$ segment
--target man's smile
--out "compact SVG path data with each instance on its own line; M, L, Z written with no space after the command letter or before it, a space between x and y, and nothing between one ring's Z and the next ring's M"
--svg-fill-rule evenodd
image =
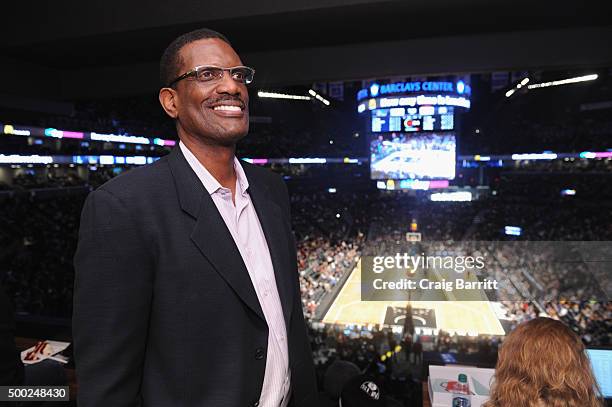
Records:
M240 100L231 100L227 99L209 104L207 107L213 110L215 114L224 117L244 117L245 104Z

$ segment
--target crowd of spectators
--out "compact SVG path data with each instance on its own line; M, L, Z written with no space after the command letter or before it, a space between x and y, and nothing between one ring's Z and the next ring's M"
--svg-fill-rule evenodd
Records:
M515 173L519 173L523 172L527 174L537 172L545 174L550 173L561 173L565 175L567 173L587 173L590 175L594 173L608 174L612 169L612 158L607 158L602 157L598 158L567 158L551 160L531 160L519 161L516 166L511 170Z
M13 177L13 189L19 190L22 189L58 188L77 186L82 186L86 184L86 182L77 176L76 172L64 174L56 174L49 172L46 177L42 177L36 174L32 171L25 171Z
M467 229L462 241L443 244L446 248L476 255L484 253L490 254L486 269L481 278L489 277L506 283L497 293L514 325L542 314L561 320L579 334L585 343L593 345L609 345L612 341L612 310L609 295L612 289L609 272L609 264L589 261L607 258L610 248L608 241L612 239L611 204L605 189L600 189L601 178L582 179L577 189L587 191L589 195L587 199L568 200L564 197L554 194L541 194L540 199L533 199L534 194L526 194L524 187L529 186L530 190L547 181L537 177L531 177L532 185L524 178L521 183L511 183L512 178L505 179L504 187L498 196L490 198L484 203L473 205L480 210L473 218L473 225ZM504 235L505 226L521 227L521 236ZM457 223L438 222L438 231Z
M309 192L311 193L292 193L291 199L294 227L297 243L298 268L300 276L300 286L305 315L311 319L315 316L324 297L332 292L341 279L353 269L360 256L368 225L367 210L368 199L353 193Z
M0 182L0 191L4 191L21 192L33 190L57 190L61 196L61 190L66 188L75 187L79 187L96 188L117 175L130 168L129 167L115 166L92 166L86 171L87 175L87 179L82 178L75 168L64 166L64 168L54 168L49 165L46 171L36 170L28 168L22 168L14 175L11 185Z
M605 206L612 200L612 192L608 187L610 180L611 173L566 174L560 173L549 174L516 172L502 172L493 185L494 190L507 201L529 205L550 206L551 204L557 207L561 205L571 207Z

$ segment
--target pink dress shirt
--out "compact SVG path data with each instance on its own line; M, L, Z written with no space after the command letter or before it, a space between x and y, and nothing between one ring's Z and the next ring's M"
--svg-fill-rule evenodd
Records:
M179 142L181 150L187 161L198 177L211 197L231 234L246 266L269 329L265 372L262 390L259 401L259 407L286 407L289 398L290 380L286 328L272 262L266 239L256 212L248 192L248 181L241 165L236 157L234 157L234 168L237 178L235 192L235 205L232 199L231 190L222 186L198 160L195 156L183 143Z

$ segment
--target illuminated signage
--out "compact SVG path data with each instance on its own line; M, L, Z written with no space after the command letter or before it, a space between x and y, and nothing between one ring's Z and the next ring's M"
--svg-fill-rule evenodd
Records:
M490 158L492 157L488 156L475 155L474 158L475 161L489 161L492 159Z
M378 84L372 84L370 87L370 95L374 97L375 97L378 95L380 88Z
M4 134L11 135L15 135L28 136L31 134L30 130L24 129L17 129L12 125L4 125L3 130Z
M448 192L434 193L430 195L430 200L436 202L468 202L472 201L472 192L466 191L458 191L454 192Z
M370 97L378 97L379 95L402 94L417 92L424 92L439 93L437 92L450 93L467 94L471 93L471 88L464 81L460 80L456 82L442 81L427 81L405 82L399 82L388 84L384 84L380 85L376 83L371 84L369 88L361 89L357 94L357 100L361 100Z
M386 181L377 181L376 185L378 189L389 190L401 189L410 190L425 190L445 188L449 186L448 180L434 180L430 181L424 180L409 180L411 179L401 180L397 184L394 180L390 179ZM466 198L465 194L469 194L471 201L471 192L462 192L458 193L450 193L449 201L455 199L459 201ZM443 192L442 194L432 194L432 196L444 196ZM432 198L432 200L437 200L442 201L445 199ZM456 196L454 199L452 194L463 194Z
M448 180L428 180L410 179L407 179L399 181L399 189L420 190L426 190L433 189L446 188L450 185Z
M612 158L612 151L608 151L606 152L581 152L579 155L580 158L585 158L589 159L598 158Z
M432 106L422 106L418 108L393 107L388 109L374 109L372 112L371 127L371 131L375 133L380 132L405 132L428 131L442 131L454 129L454 107L444 107L445 114L435 114L436 108Z
M131 157L126 157L126 164L141 165L147 164L146 163L146 157L142 156L129 156Z
M421 106L419 109L419 115L431 115L435 114L435 108L432 106Z
M100 164L105 165L113 165L115 161L113 156L105 155L103 155L98 158L100 158L99 160Z
M432 96L428 96L422 95L417 97L417 105L441 105L463 107L469 109L471 105L470 100L463 97L441 96L441 95L430 97Z
M574 189L565 189L561 191L561 196L575 196L576 194L576 190Z
M292 164L323 164L327 162L328 161L324 158L289 158L289 163Z
M153 144L165 147L171 147L176 145L176 140L172 140L156 138L151 138L136 136L108 134L103 134L92 132L68 131L54 128L28 127L17 128L13 125L9 124L0 124L0 128L1 134L12 135L42 137L50 137L62 139L79 139L101 141L119 143L148 144ZM119 148L125 148L120 145Z
M433 106L445 107L449 106L470 109L471 105L471 101L465 97L461 96L437 95L430 96L426 95L418 95L420 96L402 97L392 97L373 99L368 99L368 110L372 110L384 108L399 107ZM365 109L361 103L358 107L358 112L361 113L365 111Z
M505 226L504 228L504 232L506 235L515 236L521 236L522 232L522 228L517 226Z
M16 155L18 154L8 155L0 154L0 164L48 164L53 163L53 157L49 156L29 155Z
M512 154L511 158L513 159L511 160L552 160L557 158L557 154L553 153L528 153L526 154Z
M458 81L456 85L457 93L462 94L465 92L466 86L464 82L462 81Z
M408 179L406 180L402 180L399 182L400 188L401 189L424 190L428 190L429 188L429 181L413 180Z
M59 130L52 128L46 128L44 131L45 136L57 138L64 138L83 139L84 137L84 133L80 132L66 131Z
M93 140L97 141L116 142L144 144L150 144L150 140L145 137L132 136L109 134L103 134L91 132L90 137Z

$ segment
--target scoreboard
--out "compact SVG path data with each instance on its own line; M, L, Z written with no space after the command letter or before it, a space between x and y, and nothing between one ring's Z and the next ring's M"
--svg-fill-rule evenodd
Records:
M369 114L369 125L371 133L414 132L435 132L456 130L457 125L456 120L457 114L470 109L471 103L470 99L471 89L469 85L462 80L452 81L400 82L385 84L374 83L358 92L357 97L358 104L357 108L358 114Z
M377 109L372 111L371 124L371 130L373 133L386 132L410 132L454 130L455 125L454 114L454 107L440 106L420 106L418 107L399 107L387 109Z

